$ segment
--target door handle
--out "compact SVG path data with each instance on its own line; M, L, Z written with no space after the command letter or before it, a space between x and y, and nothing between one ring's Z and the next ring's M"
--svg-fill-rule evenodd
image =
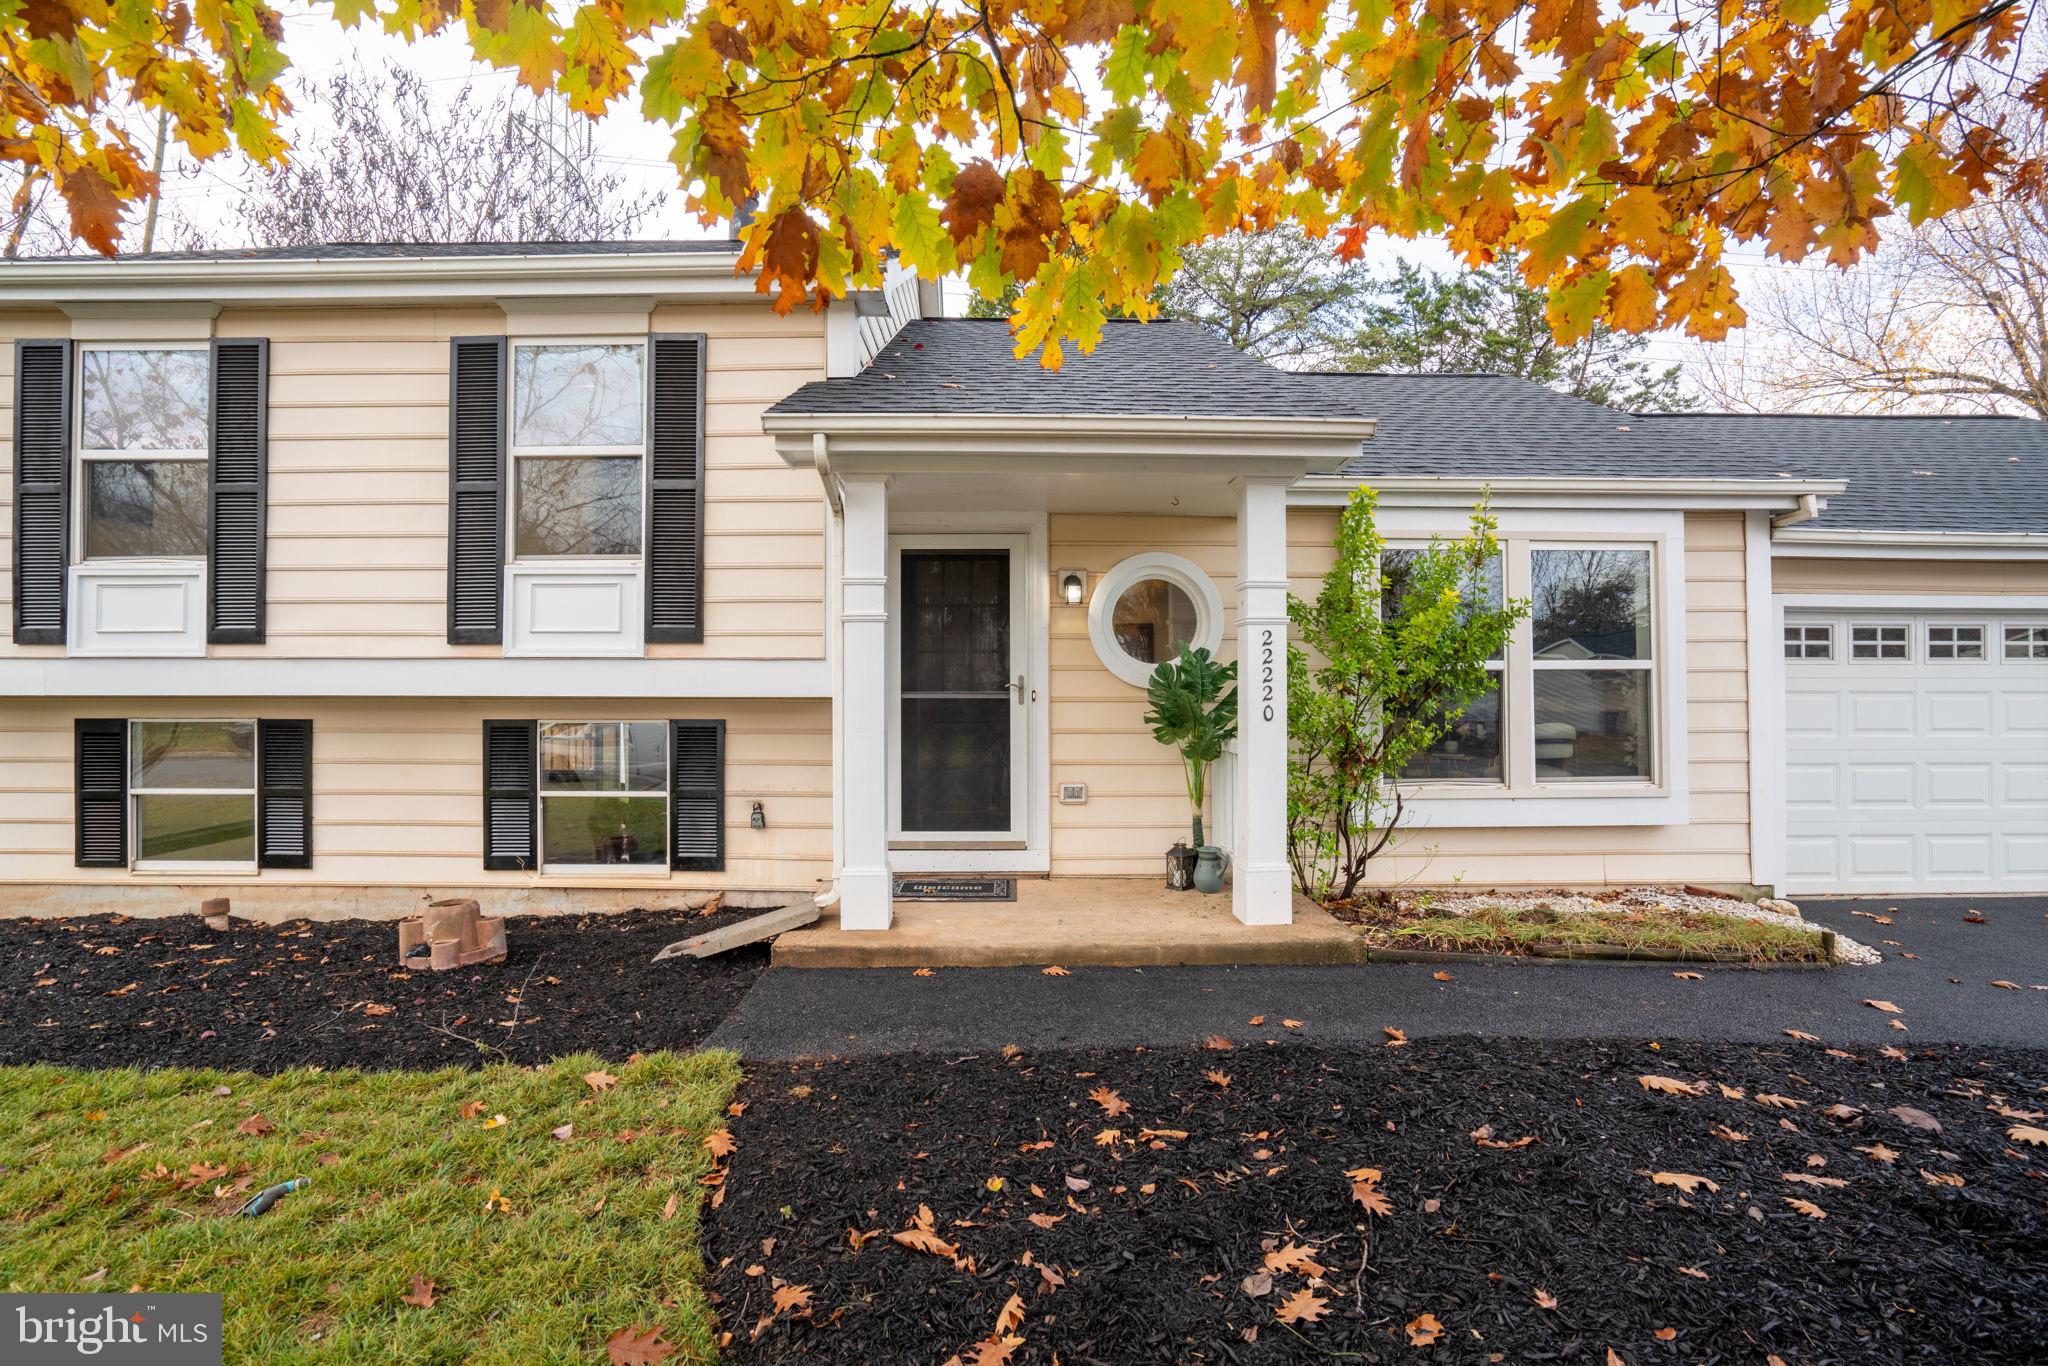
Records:
M1007 686L1014 692L1017 703L1021 705L1024 703L1026 685L1024 675L1020 674Z

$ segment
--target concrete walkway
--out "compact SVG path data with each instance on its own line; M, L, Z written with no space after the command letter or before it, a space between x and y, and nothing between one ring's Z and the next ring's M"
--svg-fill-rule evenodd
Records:
M2048 954L2048 897L1805 902L1808 918L1882 949L1887 962L1868 968L1746 970L1702 967L1699 981L1674 977L1673 966L1566 963L1410 964L1080 969L1052 978L1033 968L943 969L921 979L909 969L770 969L707 1042L761 1058L916 1052L957 1055L1013 1044L1029 1048L1187 1045L1220 1034L1243 1046L1268 1039L1380 1044L1389 1025L1414 1038L1463 1034L1540 1038L1596 1037L1759 1041L1796 1027L1848 1048L1941 1041L2048 1048L2048 988ZM1889 1028L1890 1015L1862 1004L1868 998L1899 1005L1907 1030ZM1992 986L1997 978L2017 983L2017 991ZM1971 906L1985 923L1969 923Z

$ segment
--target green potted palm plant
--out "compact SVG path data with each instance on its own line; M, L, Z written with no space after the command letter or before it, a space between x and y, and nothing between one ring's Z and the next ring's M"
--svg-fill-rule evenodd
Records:
M1144 720L1160 743L1178 750L1192 808L1192 830L1197 861L1193 879L1197 889L1210 894L1221 890L1225 852L1205 842L1203 820L1209 770L1237 731L1236 663L1218 663L1207 649L1183 647L1177 659L1159 663L1150 678L1147 693L1150 706Z

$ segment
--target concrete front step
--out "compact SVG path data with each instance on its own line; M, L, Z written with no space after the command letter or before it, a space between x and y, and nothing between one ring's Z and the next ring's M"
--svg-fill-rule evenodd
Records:
M1230 965L1325 965L1364 961L1364 945L1356 934L1310 903L1297 898L1292 925L1246 927L1232 916L1229 896L1168 891L1151 879L1072 879L1020 880L1015 903L897 903L890 931L844 932L832 914L812 926L780 935L772 952L775 966L852 968Z

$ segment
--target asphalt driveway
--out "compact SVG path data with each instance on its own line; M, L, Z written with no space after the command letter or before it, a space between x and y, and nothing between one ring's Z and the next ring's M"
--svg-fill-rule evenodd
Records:
M1823 970L1698 968L1699 980L1675 976L1673 966L1504 961L1481 964L1081 969L1053 977L1034 969L947 969L919 978L910 970L770 969L706 1042L758 1059L914 1052L963 1055L1011 1044L1034 1049L1187 1045L1219 1034L1241 1045L1286 1037L1323 1044L1382 1043L1390 1026L1413 1038L1455 1035L1548 1039L1581 1038L1762 1041L1795 1027L1842 1046L1950 1042L2048 1048L2048 896L1975 900L1947 898L1803 902L1806 917L1879 949L1887 956L1880 966ZM1868 999L1897 1005L1897 1017L1863 1003Z

